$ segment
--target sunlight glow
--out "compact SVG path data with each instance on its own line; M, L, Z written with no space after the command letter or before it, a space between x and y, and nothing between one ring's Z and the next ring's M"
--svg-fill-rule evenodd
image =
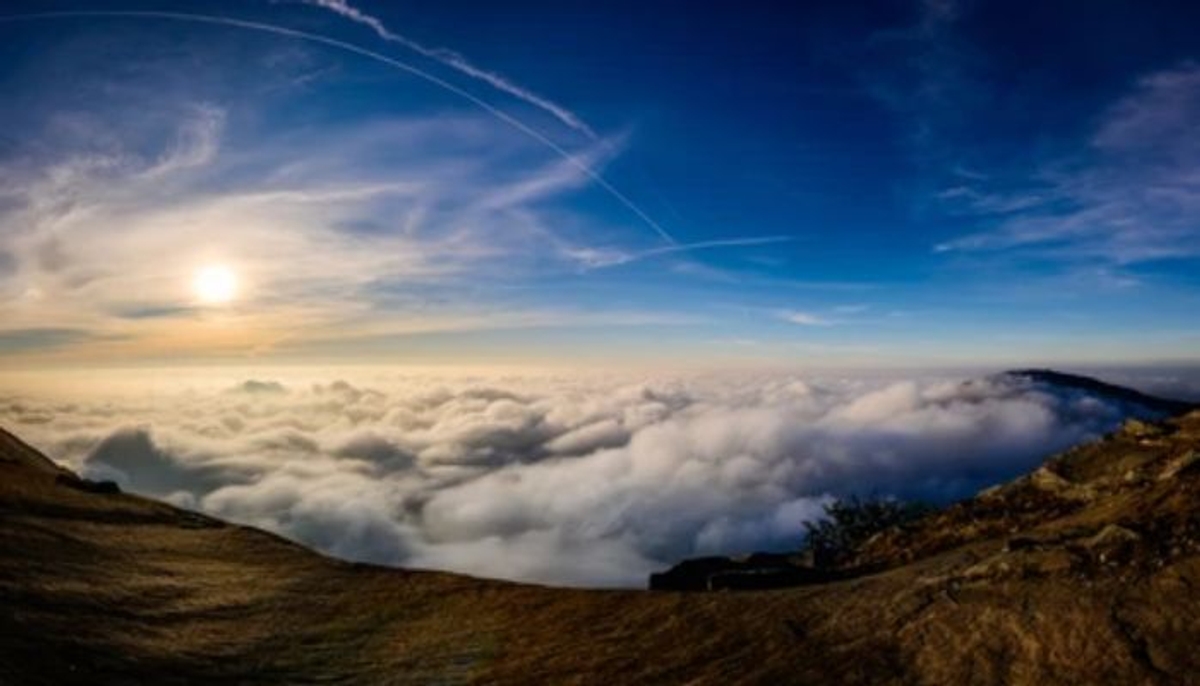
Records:
M225 265L214 264L202 267L195 273L192 283L194 295L200 303L208 305L220 305L229 303L236 296L238 283L236 275L232 269Z

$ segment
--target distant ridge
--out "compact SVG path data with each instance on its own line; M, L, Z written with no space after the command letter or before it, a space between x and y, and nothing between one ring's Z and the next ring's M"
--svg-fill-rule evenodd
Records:
M1117 401L1139 405L1154 412L1172 416L1200 408L1200 404L1149 395L1128 387L1111 384L1091 377L1066 373L1048 369L1031 368L1004 372L1001 377L1022 378L1037 383L1083 391Z

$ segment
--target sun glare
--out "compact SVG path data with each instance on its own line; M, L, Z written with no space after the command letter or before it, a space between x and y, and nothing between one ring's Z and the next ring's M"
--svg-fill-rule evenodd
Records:
M208 265L200 269L195 273L192 284L194 294L200 303L210 305L226 304L233 300L237 292L237 278L232 269L224 265Z

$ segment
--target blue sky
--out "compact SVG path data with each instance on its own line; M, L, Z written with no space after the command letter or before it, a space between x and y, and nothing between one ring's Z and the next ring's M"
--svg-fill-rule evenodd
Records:
M894 366L1194 362L1200 345L1200 107L1200 10L1187 3L1051 3L950 2L823 3L703 9L688 3L453 3L314 2L9 2L0 21L0 179L0 355L13 365L120 364L222 360L364 360L394 363ZM216 266L237 283L231 294L218 297L199 282Z

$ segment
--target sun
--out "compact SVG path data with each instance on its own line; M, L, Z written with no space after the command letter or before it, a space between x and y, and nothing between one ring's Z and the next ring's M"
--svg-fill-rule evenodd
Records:
M196 271L193 278L192 286L195 297L200 303L208 305L218 305L230 303L237 294L238 281L235 272L226 265L213 264L204 266Z

